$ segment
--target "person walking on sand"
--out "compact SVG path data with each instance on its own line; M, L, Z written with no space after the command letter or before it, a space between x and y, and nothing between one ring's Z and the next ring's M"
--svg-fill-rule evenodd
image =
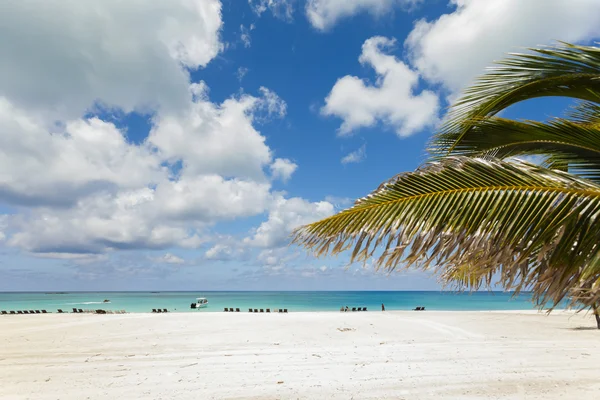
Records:
M385 307L383 303L381 305L382 311L385 311Z

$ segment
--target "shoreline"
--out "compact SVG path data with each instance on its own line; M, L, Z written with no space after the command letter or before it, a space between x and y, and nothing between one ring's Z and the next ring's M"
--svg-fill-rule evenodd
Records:
M382 313L481 313L494 313L544 315L549 313L545 310L530 309L506 310L500 310L496 309L490 310L450 310L428 309L419 311L415 310L409 310L387 309L384 311L379 310L357 311L309 310L295 311L288 309L287 313L280 313L283 314L349 314ZM180 315L195 314L200 314L204 315L211 314L233 314L237 315L246 314L281 314L277 311L265 312L250 312L241 310L237 312L219 310L211 311L204 311L202 310L171 311L158 313L150 311L146 312L130 312L126 310L124 313L116 312L121 310L106 310L108 313L95 313L93 310L75 313L71 311L65 311L61 313L54 311L47 311L46 313L22 314L1 314L0 318L5 317L12 317L30 315L127 315L140 314L144 315L149 314L153 315L164 314L176 314ZM580 311L573 309L555 309L549 314L584 314L590 312L589 308Z
M4 326L0 333L0 373L4 378L0 390L0 398L72 399L91 398L133 398L272 399L276 398L385 399L390 398L425 399L528 399L593 398L600 389L597 373L597 361L600 357L600 335L592 315L557 312L550 314L523 312L474 311L292 312L283 315L215 312L198 317L190 313L167 313L156 317L149 313L110 314L99 317L88 315L17 318L0 318Z

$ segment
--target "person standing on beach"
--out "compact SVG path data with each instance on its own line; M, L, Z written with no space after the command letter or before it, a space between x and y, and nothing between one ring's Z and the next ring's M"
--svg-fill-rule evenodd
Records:
M383 303L381 305L382 311L385 311L385 307Z

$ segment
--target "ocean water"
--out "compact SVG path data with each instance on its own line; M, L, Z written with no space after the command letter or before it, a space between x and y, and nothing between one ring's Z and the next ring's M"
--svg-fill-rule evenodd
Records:
M62 293L20 292L0 293L0 310L38 310L45 309L50 312L55 312L59 309L70 312L72 308L85 309L124 310L137 313L150 312L154 307L177 312L222 312L224 307L240 308L242 312L248 312L248 308L269 308L274 309L287 308L289 312L308 311L339 311L341 306L356 307L366 307L371 311L380 311L382 302L388 310L410 310L418 306L425 306L427 310L521 310L534 309L530 294L522 293L517 297L513 297L512 293L498 292L484 292L464 293L433 291L367 291L267 292L223 292L200 291L196 292L72 292ZM206 309L194 310L190 309L190 304L198 297L208 298L209 305ZM110 303L102 303L106 298Z

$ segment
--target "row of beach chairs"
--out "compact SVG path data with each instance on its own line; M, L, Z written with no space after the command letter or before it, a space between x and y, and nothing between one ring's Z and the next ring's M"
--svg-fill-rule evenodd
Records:
M72 313L82 313L103 314L124 314L127 312L124 310L109 310L95 309L97 310L89 309L82 309L72 308ZM68 311L63 311L62 309L58 309L56 313L68 313Z
M367 311L367 307L353 307L350 309L346 307L341 307L340 310L342 312L350 311L351 310L352 312L361 311Z
M152 309L152 313L166 313L169 311L165 308L163 309Z
M267 313L271 313L271 309L270 308L264 309L254 309L250 308L249 307L248 312L252 313L262 313L266 312ZM239 308L229 308L225 307L223 312L240 312ZM286 313L288 313L288 309L273 309L273 312Z
M423 306L421 307L417 307L412 311L425 311L425 307Z
M48 313L47 310L24 310L12 311L14 310L8 311L2 310L1 312L0 310L0 315L8 315L27 314L44 314Z

